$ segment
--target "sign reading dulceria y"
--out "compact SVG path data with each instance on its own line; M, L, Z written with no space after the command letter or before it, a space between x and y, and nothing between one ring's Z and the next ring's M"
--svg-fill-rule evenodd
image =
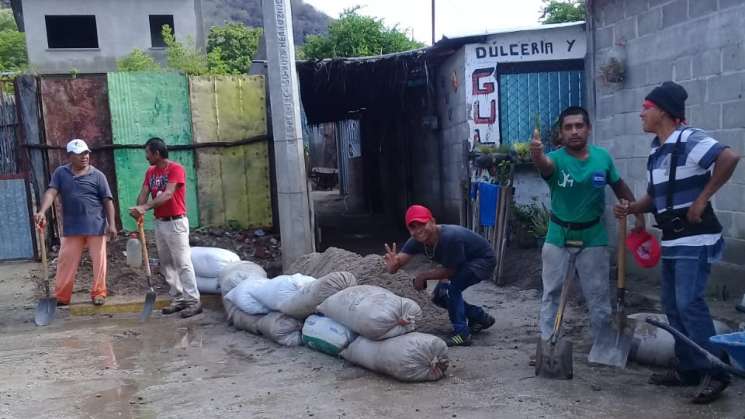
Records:
M492 35L486 43L478 44L469 44L465 46L465 69L466 81L471 83L470 89L465 89L470 133L469 140L472 147L478 143L500 143L498 111L499 90L498 85L499 63L505 63L584 59L587 50L586 35L583 23L568 26L503 33Z

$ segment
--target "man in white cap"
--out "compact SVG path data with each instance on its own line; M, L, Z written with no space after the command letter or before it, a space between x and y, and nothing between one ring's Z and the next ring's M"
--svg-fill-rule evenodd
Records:
M93 264L93 284L91 288L91 299L95 305L104 305L106 294L106 235L116 238L115 212L112 194L106 177L101 171L90 165L90 151L84 140L74 139L67 144L68 164L60 166L54 171L49 186L42 199L41 206L34 216L35 222L43 226L46 222L45 214L59 194L61 199L63 228L56 275L55 295L59 304L65 305L70 303L75 278L83 250L87 247Z

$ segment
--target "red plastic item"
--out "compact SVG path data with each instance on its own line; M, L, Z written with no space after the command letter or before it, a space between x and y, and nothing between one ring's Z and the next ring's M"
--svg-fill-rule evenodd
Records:
M625 242L628 250L632 253L637 264L644 268L651 268L657 265L661 256L661 249L659 241L651 234L646 231L635 231L628 235Z

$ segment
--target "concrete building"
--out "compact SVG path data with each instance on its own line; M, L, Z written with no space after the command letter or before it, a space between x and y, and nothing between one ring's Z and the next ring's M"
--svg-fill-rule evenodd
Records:
M592 77L588 77L588 95L594 121L594 142L611 150L622 175L637 194L644 194L646 187L646 162L652 136L642 132L639 115L643 98L654 87L667 80L673 80L685 87L689 95L686 112L690 126L701 128L742 155L745 151L745 25L745 2L740 0L588 0L588 68L592 70ZM723 261L714 266L710 287L712 292L739 298L745 291L745 284L742 280L745 270L745 163L741 162L732 179L715 196L713 203L718 217L723 225L726 247ZM612 71L612 58L623 64L623 77L615 77ZM657 271L638 272L657 277Z
M17 0L13 4L16 19L20 19L19 28L25 30L29 64L34 71L45 74L77 72L86 73L98 73L116 70L116 61L137 48L150 54L160 61L164 59L164 45L160 30L163 25L168 24L173 28L177 40L184 42L190 39L198 46L204 46L200 0Z

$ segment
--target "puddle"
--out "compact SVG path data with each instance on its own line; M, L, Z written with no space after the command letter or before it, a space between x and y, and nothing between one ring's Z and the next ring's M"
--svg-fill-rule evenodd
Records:
M90 418L97 418L101 417L112 418L156 418L157 414L147 406L148 402L142 396L136 396L139 389L135 382L126 380L119 385L114 387L96 392L95 394L86 396L77 407L80 411L81 417Z

